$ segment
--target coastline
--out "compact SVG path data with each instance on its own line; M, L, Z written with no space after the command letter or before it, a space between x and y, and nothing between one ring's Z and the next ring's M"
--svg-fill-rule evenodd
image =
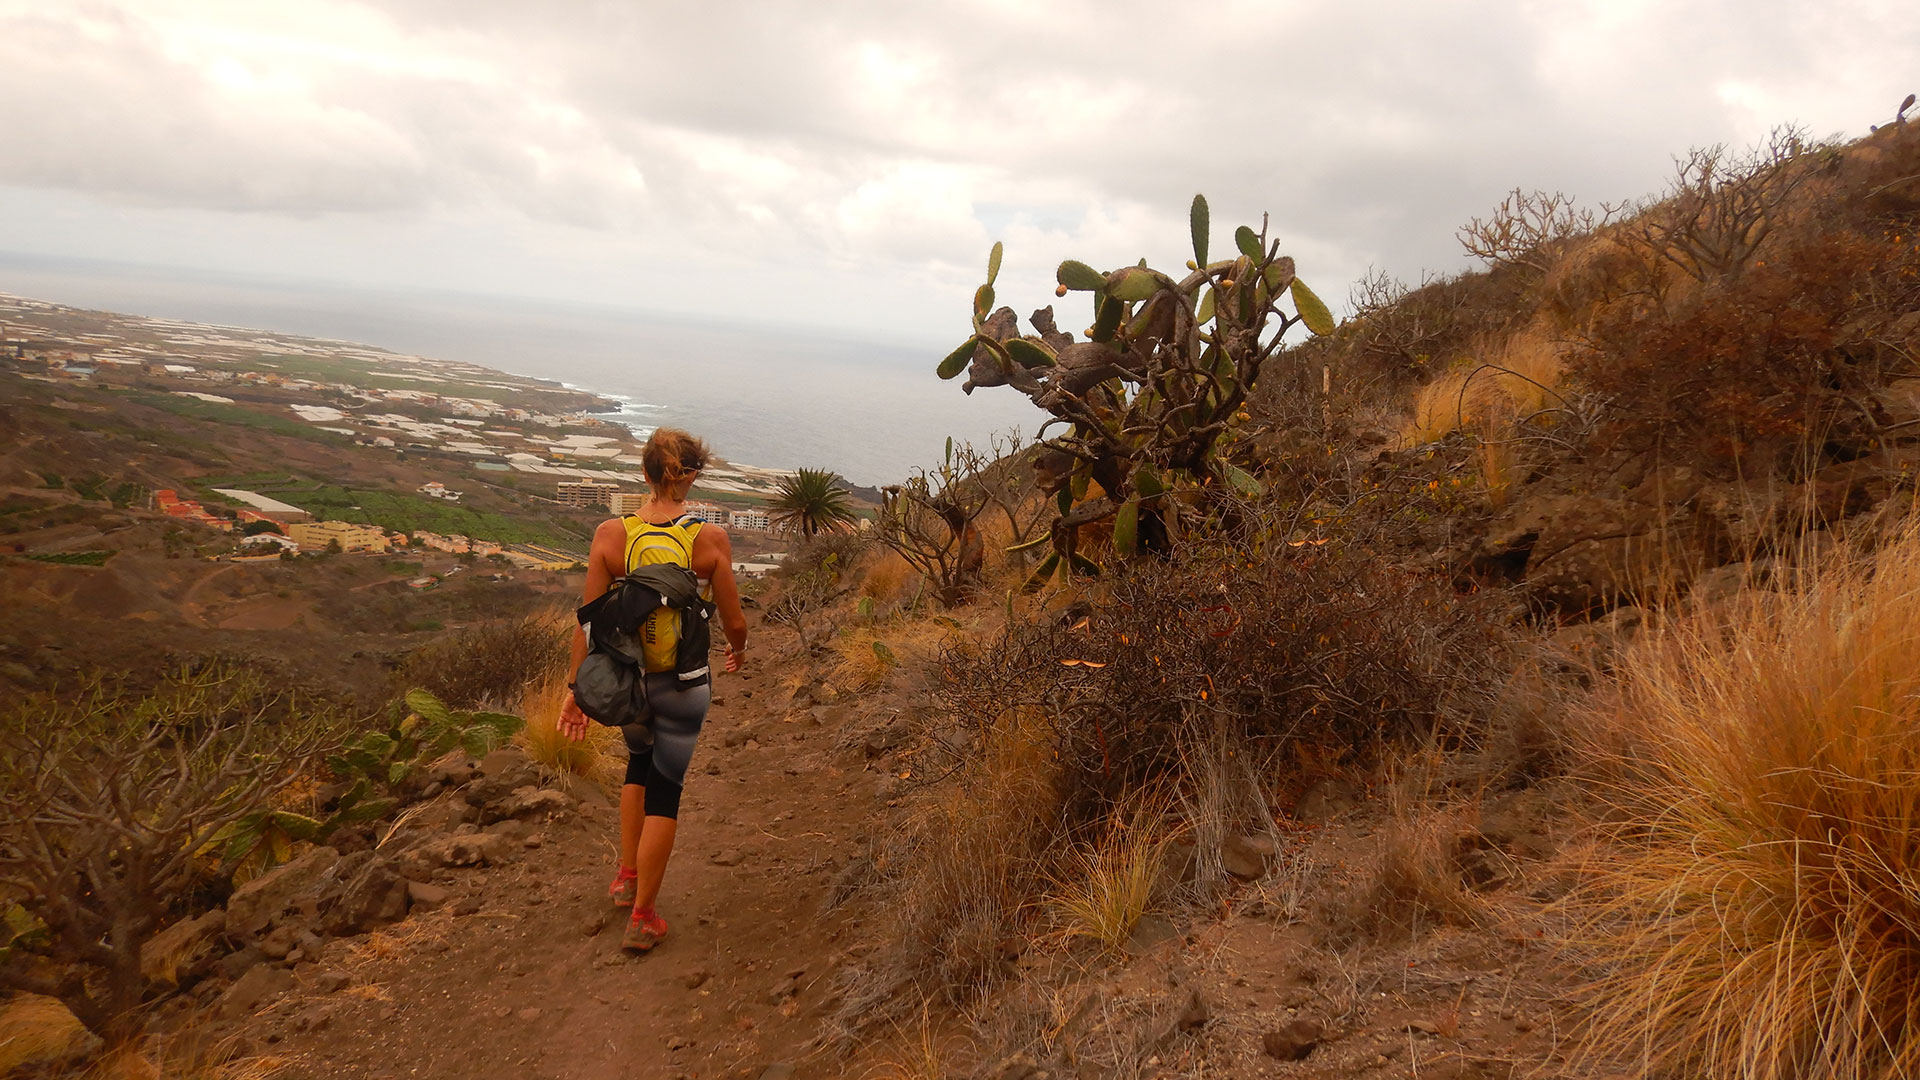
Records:
M632 422L632 412L655 406L546 377L515 372L464 360L446 360L340 338L79 308L11 293L0 293L0 350L22 378L121 392L162 408L214 420L269 428L322 441L343 438L377 450L435 455L480 471L515 472L556 482L640 485L640 442L651 426ZM765 498L786 472L745 465L724 458L705 487L716 493Z
M391 356L458 357L440 363L465 365L605 399L591 414L634 432L669 423L702 434L725 459L768 463L763 468L828 468L865 487L895 482L917 466L937 464L947 437L979 444L1012 428L1031 433L1045 418L1015 394L967 396L933 376L937 348L860 340L827 332L694 322L670 316L431 293L394 295L325 288L309 283L166 279L105 265L40 269L30 260L0 258L0 289L21 296L45 296L84 310L161 313L138 318L171 318L207 326L285 327L270 334L371 348Z

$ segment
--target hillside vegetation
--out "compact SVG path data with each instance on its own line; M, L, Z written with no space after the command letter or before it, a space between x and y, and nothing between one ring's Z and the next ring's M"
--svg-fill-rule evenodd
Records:
M1039 443L960 446L884 491L872 529L850 529L821 502L757 605L755 672L716 683L716 715L688 790L688 832L726 843L675 857L667 896L716 904L682 913L658 954L613 972L601 884L611 737L574 747L555 735L564 618L511 613L393 654L382 706L311 701L230 665L193 665L136 692L49 693L0 713L0 806L52 807L104 790L134 843L20 812L0 839L1 974L131 1048L151 1021L190 1031L196 1001L218 1002L221 1034L265 1033L306 1076L345 1060L447 1076L529 1075L535 1043L566 1076L635 1061L662 1075L975 1077L1518 1076L1892 1080L1920 1062L1910 986L1920 966L1915 860L1920 558L1920 132L1901 122L1845 145L1782 130L1756 149L1694 151L1656 198L1588 211L1559 194L1517 192L1460 235L1485 268L1412 286L1373 278L1338 325L1261 223L1220 249L1200 198L1186 268L1059 266L1057 297L1092 300L1088 322L998 305L996 244L963 341L937 368L974 392L1023 394L1053 422ZM416 610L403 584L314 609L347 627ZM195 828L143 834L122 790L149 781ZM256 761L194 784L189 758ZM144 859L168 871L157 900L133 886ZM89 753L37 722L47 715L97 739ZM391 986L437 993L432 1013L387 996ZM106 567L32 567L107 583ZM641 997L667 1018L658 1031L631 1015Z
M1066 1021L1068 1003L1140 966L1142 928L1169 918L1192 934L1236 907L1310 930L1328 965L1376 978L1453 933L1540 942L1533 964L1578 1008L1555 1038L1519 1037L1502 1053L1576 1075L1906 1076L1920 1041L1900 992L1917 937L1900 876L1911 808L1905 657L1918 645L1904 619L1920 415L1920 134L1899 123L1851 144L1821 144L1785 128L1757 149L1695 151L1658 198L1586 212L1558 194L1518 192L1460 236L1487 268L1410 288L1380 279L1361 284L1354 317L1334 328L1263 233L1241 229L1233 258L1209 263L1201 200L1189 275L1061 264L1061 291L1094 294L1089 341L994 306L995 249L968 338L939 374L1025 393L1062 423L1053 439L998 461L962 447L891 494L874 550L827 544L791 568L777 613L811 631L844 686L928 686L905 830L874 841L869 888L893 929L850 985L838 1022L854 1043L920 1029L915 1057L1001 1077L1009 1060L1081 1075L1148 1075L1175 1059L1195 1068L1232 1060L1156 1036L1158 1022ZM1298 1010L1345 1047L1392 1017L1351 998ZM970 1035L921 1017L926 1000L946 1001ZM1024 494L1026 514L991 512L1008 482ZM1288 348L1271 345L1296 321L1320 332ZM1313 834L1368 821L1331 848ZM1508 823L1551 804L1553 825Z

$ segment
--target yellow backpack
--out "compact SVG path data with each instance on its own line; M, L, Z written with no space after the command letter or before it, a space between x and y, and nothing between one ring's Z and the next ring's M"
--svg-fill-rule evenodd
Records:
M691 553L695 539L704 523L687 515L682 515L665 524L652 524L631 514L622 519L626 530L626 549L625 568L628 573L643 565L672 564L691 570ZM675 671L678 651L680 612L662 606L652 612L642 623L639 634L646 672Z

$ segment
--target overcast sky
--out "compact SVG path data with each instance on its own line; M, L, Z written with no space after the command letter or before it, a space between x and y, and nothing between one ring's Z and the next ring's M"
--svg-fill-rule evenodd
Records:
M1920 84L1920 21L1911 5L1863 0L1474 3L953 0L943 3L354 0L0 0L0 250L309 278L399 291L417 288L587 301L720 318L804 323L913 342L946 343L965 333L967 303L993 239L1008 244L1001 296L1023 312L1051 300L1051 267L1061 259L1176 264L1187 258L1185 210L1196 190L1211 198L1219 247L1236 223L1268 211L1307 280L1332 301L1371 265L1406 279L1463 268L1453 229L1515 187L1561 189L1591 201L1643 194L1661 184L1673 154L1695 144L1756 141L1774 124L1797 121L1818 134L1861 135Z

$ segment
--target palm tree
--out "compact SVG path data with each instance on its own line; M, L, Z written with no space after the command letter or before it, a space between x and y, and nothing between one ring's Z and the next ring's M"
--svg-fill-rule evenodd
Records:
M839 485L840 478L832 471L801 468L797 473L782 480L769 506L772 521L779 526L796 530L809 539L819 532L851 525L856 519L847 491Z

